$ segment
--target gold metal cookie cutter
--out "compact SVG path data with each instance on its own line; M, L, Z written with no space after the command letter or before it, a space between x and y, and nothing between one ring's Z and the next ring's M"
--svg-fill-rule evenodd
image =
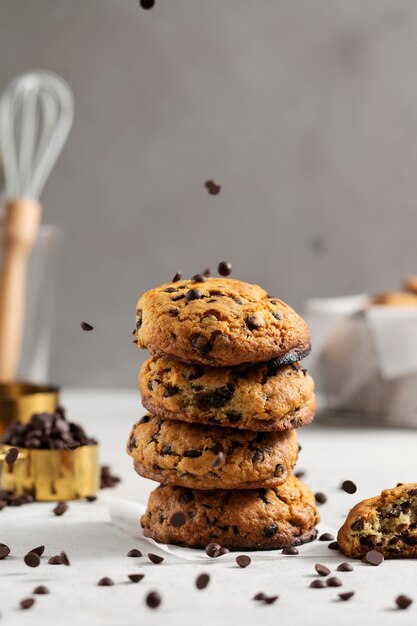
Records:
M0 447L0 490L6 490L11 492L15 495L31 494L38 501L54 501L69 500L92 497L97 494L99 487L99 444L81 446L73 450L65 450L17 448L18 452L17 460L10 466L5 460L6 452L14 446L4 445Z

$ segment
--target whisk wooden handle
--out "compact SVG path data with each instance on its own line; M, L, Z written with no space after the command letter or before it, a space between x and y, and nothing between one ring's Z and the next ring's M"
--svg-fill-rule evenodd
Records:
M0 383L10 382L16 379L19 361L23 331L25 304L27 265L28 256L37 237L41 218L41 205L37 200L29 198L20 198L7 202L3 226L4 244L4 256L0 276Z

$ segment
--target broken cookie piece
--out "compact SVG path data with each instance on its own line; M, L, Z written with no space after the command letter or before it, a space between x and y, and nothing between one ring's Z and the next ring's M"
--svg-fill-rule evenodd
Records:
M370 550L377 550L386 558L417 558L417 482L408 484L400 484L396 487L382 491L380 496L368 499L359 503L350 511L345 522L339 531L337 539L341 551L347 556L353 558L360 558Z

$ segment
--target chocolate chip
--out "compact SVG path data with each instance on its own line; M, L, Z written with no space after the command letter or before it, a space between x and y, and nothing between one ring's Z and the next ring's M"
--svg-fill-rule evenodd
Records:
M371 565L376 566L380 565L384 561L384 557L382 553L376 550L370 550L364 555L365 562Z
M50 557L48 561L48 564L57 565L61 565L64 563L59 555L55 555L51 557Z
M207 268L201 273L206 277L211 277L213 274L212 270L210 269L212 268Z
M321 564L317 563L316 565L315 563L315 569L317 573L321 576L327 576L329 573L330 575L330 569L325 566Z
M279 321L281 321L283 318L282 314L280 312L276 311L271 311L272 316Z
M258 592L253 598L254 600L263 602L266 604L272 604L279 599L279 595L273 596L269 596L263 592Z
M264 600L267 596L264 592L258 592L253 598L253 600L260 601Z
M129 574L128 577L131 582L136 583L140 582L144 577L144 574Z
M179 511L172 514L169 521L170 525L174 527L175 528L179 528L183 526L186 522L186 517L184 513L180 511Z
M342 483L341 487L345 492L349 494L353 494L357 491L357 487L354 482L353 482L350 480L346 480Z
M61 516L67 511L68 507L67 503L62 501L57 504L53 510L53 512L55 515L56 516Z
M63 565L64 564L66 566L70 566L70 562L68 557L65 551L61 551L59 556L60 556Z
M205 589L208 585L210 580L210 578L208 574L202 573L196 578L195 585L197 589L201 590Z
M197 289L192 289L188 291L187 291L185 295L186 299L190 301L201 299L205 296L204 295L202 291Z
M166 293L174 293L178 292L178 289L171 287L168 288L163 291Z
M335 541L330 543L329 542L328 548L332 550L339 550L339 545L337 541Z
M10 466L12 466L16 461L18 457L19 452L17 448L15 447L11 447L13 448L10 448L6 451L4 461Z
M111 578L107 577L104 577L100 579L97 584L99 586L112 586L115 584L113 580Z
M239 567L244 568L245 568L251 564L251 559L249 556L245 555L240 555L236 557L236 562Z
M342 583L340 579L336 577L331 577L326 580L327 587L337 587L342 586Z
M287 555L298 555L299 553L298 549L294 546L286 546L288 547L284 547L282 551L282 554Z
M217 195L220 193L221 189L221 185L215 181L211 179L210 179L205 182L205 186L207 190L210 195Z
M215 469L219 467L224 463L225 457L224 453L220 451L220 453L219 451L214 459L211 467L214 469Z
M252 457L252 463L261 462L264 460L264 455L263 453L259 448L255 449L253 454Z
M193 449L188 449L190 450L185 450L183 456L187 458L199 458L202 454L203 453L199 450Z
M348 601L349 599L353 597L355 592L346 592L342 593L339 593L338 595L341 601Z
M229 549L223 546L222 545L218 551L217 556L219 557L228 553L229 553ZM233 527L234 530L238 529L236 528L238 527ZM238 532L235 532L235 534L238 534Z
M264 536L269 538L273 537L276 532L278 527L276 523L274 522L264 527L262 531L262 532Z
M207 277L203 274L202 273L194 275L191 279L191 281L195 283L202 283L207 281Z
M1 560L7 557L10 553L10 549L6 544L0 543L0 560Z
M346 572L354 571L353 570L352 564L345 562L343 563L342 563L337 567L337 571Z
M212 558L216 558L225 554L229 552L228 548L223 547L219 544L215 542L211 542L206 546L205 550L207 555Z
M48 594L50 593L48 588L46 586L40 585L41 586L37 586L33 591L33 594L39 595L43 595Z
M142 557L142 553L140 550L136 549L131 549L127 554L128 557L139 558L137 557Z
M218 272L220 275L225 277L230 275L232 272L232 264L226 261L223 261L219 263L218 268Z
M180 300L185 298L186 296L184 294L181 294L177 295L171 298L172 303L173 302L176 302Z
M212 391L207 392L203 393L199 393L196 397L196 403L199 409L203 410L214 409L222 408L229 402L233 395L234 391L234 387L230 385L225 385L221 387L218 387Z
M164 558L158 555L152 553L148 553L147 555L149 560L153 563L155 564L159 564L163 562L164 560Z
M362 530L364 525L364 522L362 518L358 518L351 526L351 530L355 531Z
M38 555L38 556L42 556L45 550L45 546L44 545L40 545L40 546L34 548L30 550L29 549L29 553L34 553Z
M174 317L178 317L180 313L180 310L177 308L172 308L167 311L167 312L169 316Z
M326 583L323 580L319 579L314 579L310 584L310 588L322 588L326 587Z
M324 533L320 535L318 539L320 540L318 541L332 541L334 540L334 536L330 533Z
M399 609L404 610L408 608L413 602L413 599L412 599L405 595L399 595L395 600L396 605Z
M26 609L25 610L30 608L34 605L35 601L35 599L33 598L27 598L20 601L20 605L22 609Z
M122 480L117 476L111 473L110 466L105 465L100 468L100 489L109 488L113 488ZM142 419L140 423L144 423L146 417L148 417L147 421L149 421L149 416L142 417Z
M164 398L173 396L178 394L182 390L176 385L167 385L163 395Z
M158 592L153 591L149 593L146 597L146 603L148 607L154 609L158 607L161 603L162 599Z
M320 505L325 503L327 502L327 498L325 494L321 492L317 492L315 495L315 497L316 503Z
M306 474L307 473L303 470L299 470L294 473L294 476L297 478L303 478Z
M180 271L177 271L172 279L172 283L173 281L174 283L180 281L182 276L182 272Z
M255 330L259 328L260 326L256 316L251 314L252 315L248 315L246 319L246 325L249 330Z
M87 332L90 331L94 330L94 327L90 324L84 321L83 320L80 324L82 330L87 331Z
M30 552L24 556L24 561L27 566L32 567L36 567L40 565L41 559L40 561L40 556L34 552Z

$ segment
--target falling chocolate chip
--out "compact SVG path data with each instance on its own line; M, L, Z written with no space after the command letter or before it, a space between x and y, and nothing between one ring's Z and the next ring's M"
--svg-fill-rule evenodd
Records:
M22 609L26 609L25 610L30 608L34 605L35 601L35 599L33 598L27 598L20 601L20 605Z
M220 275L225 277L230 275L232 272L232 264L226 261L223 261L219 263L218 268L218 272Z
M48 561L48 564L55 565L62 565L63 563L62 559L61 558L59 555L55 555L51 557L50 557Z
M331 577L326 580L327 587L337 587L342 586L342 582L339 578L335 577Z
M217 453L214 459L212 464L212 468L215 469L219 467L224 463L225 457L224 453L220 451L220 452Z
M108 465L103 465L100 469L100 489L108 488L112 488L116 486L121 480L119 476L113 475ZM146 418L142 418L141 422L142 424Z
M185 295L186 299L189 301L197 300L203 298L204 294L198 289L192 289L188 291L187 291Z
M29 549L29 553L34 553L38 555L38 556L42 556L45 550L45 546L44 545L40 545L40 546L34 548L30 550Z
M18 457L19 453L18 449L15 447L11 447L13 448L10 448L6 451L4 459L7 465L12 466L16 461Z
M10 548L5 544L1 543L0 546L0 560L1 560L7 557L10 553Z
M236 562L239 567L244 568L248 567L251 563L251 559L249 556L245 555L240 555L236 557Z
M180 511L179 511L172 514L169 521L170 525L174 527L175 528L179 528L183 526L186 522L186 517L184 513Z
M370 550L365 554L364 558L365 562L371 565L376 566L380 565L384 561L384 557L381 552L380 552L376 550Z
M153 8L155 4L155 0L139 0L139 4L143 10L149 10Z
M164 560L164 558L158 555L152 553L148 553L147 555L149 560L153 563L155 564L159 564L163 562Z
M318 539L320 541L332 541L334 540L334 536L330 533L324 533L320 535Z
M80 324L82 330L87 331L87 332L90 331L94 330L94 327L90 324L84 321L83 320Z
M55 515L56 516L62 516L68 509L68 504L65 502L62 501L58 503L53 510L53 512Z
M131 549L127 554L128 557L137 558L142 557L142 553L140 550L136 549Z
M310 584L310 588L322 588L326 587L326 585L324 581L320 579L314 579Z
M34 552L30 552L24 556L24 561L26 565L33 568L39 566L41 561L40 556Z
M182 272L181 271L177 271L172 280L173 283L180 281L182 276Z
M399 609L404 610L408 608L413 602L413 599L412 599L405 595L399 595L395 600L396 605Z
M296 547L292 546L287 546L289 547L284 547L282 551L282 554L287 555L298 555L299 553L298 549Z
M221 189L221 185L215 181L211 179L210 179L205 182L205 186L207 190L210 195L217 195L220 193Z
M208 574L202 573L196 578L195 585L197 589L201 590L205 589L208 585L210 580L210 576Z
M128 577L131 582L136 583L140 582L144 577L144 574L129 574Z
M329 573L330 575L330 569L325 566L321 564L317 563L316 565L315 563L315 569L317 573L321 576L327 576Z
M148 593L145 600L148 607L154 609L158 607L161 603L162 599L158 592L154 591L149 593Z
M338 565L340 566L337 567L337 571L346 572L354 571L353 570L352 564L345 562Z
M348 601L349 599L353 597L355 592L346 592L342 593L339 593L338 595L341 601Z
M315 497L316 503L320 505L325 503L327 502L327 498L325 494L321 492L317 492L315 495Z
M213 274L213 273L211 269L212 268L206 268L202 273L206 278L207 276L207 278L212 276Z
M99 586L112 586L115 584L113 580L111 578L107 577L104 577L100 579L97 584Z
M345 492L349 494L353 494L357 491L357 487L353 481L349 480L344 480L341 486L341 487Z

